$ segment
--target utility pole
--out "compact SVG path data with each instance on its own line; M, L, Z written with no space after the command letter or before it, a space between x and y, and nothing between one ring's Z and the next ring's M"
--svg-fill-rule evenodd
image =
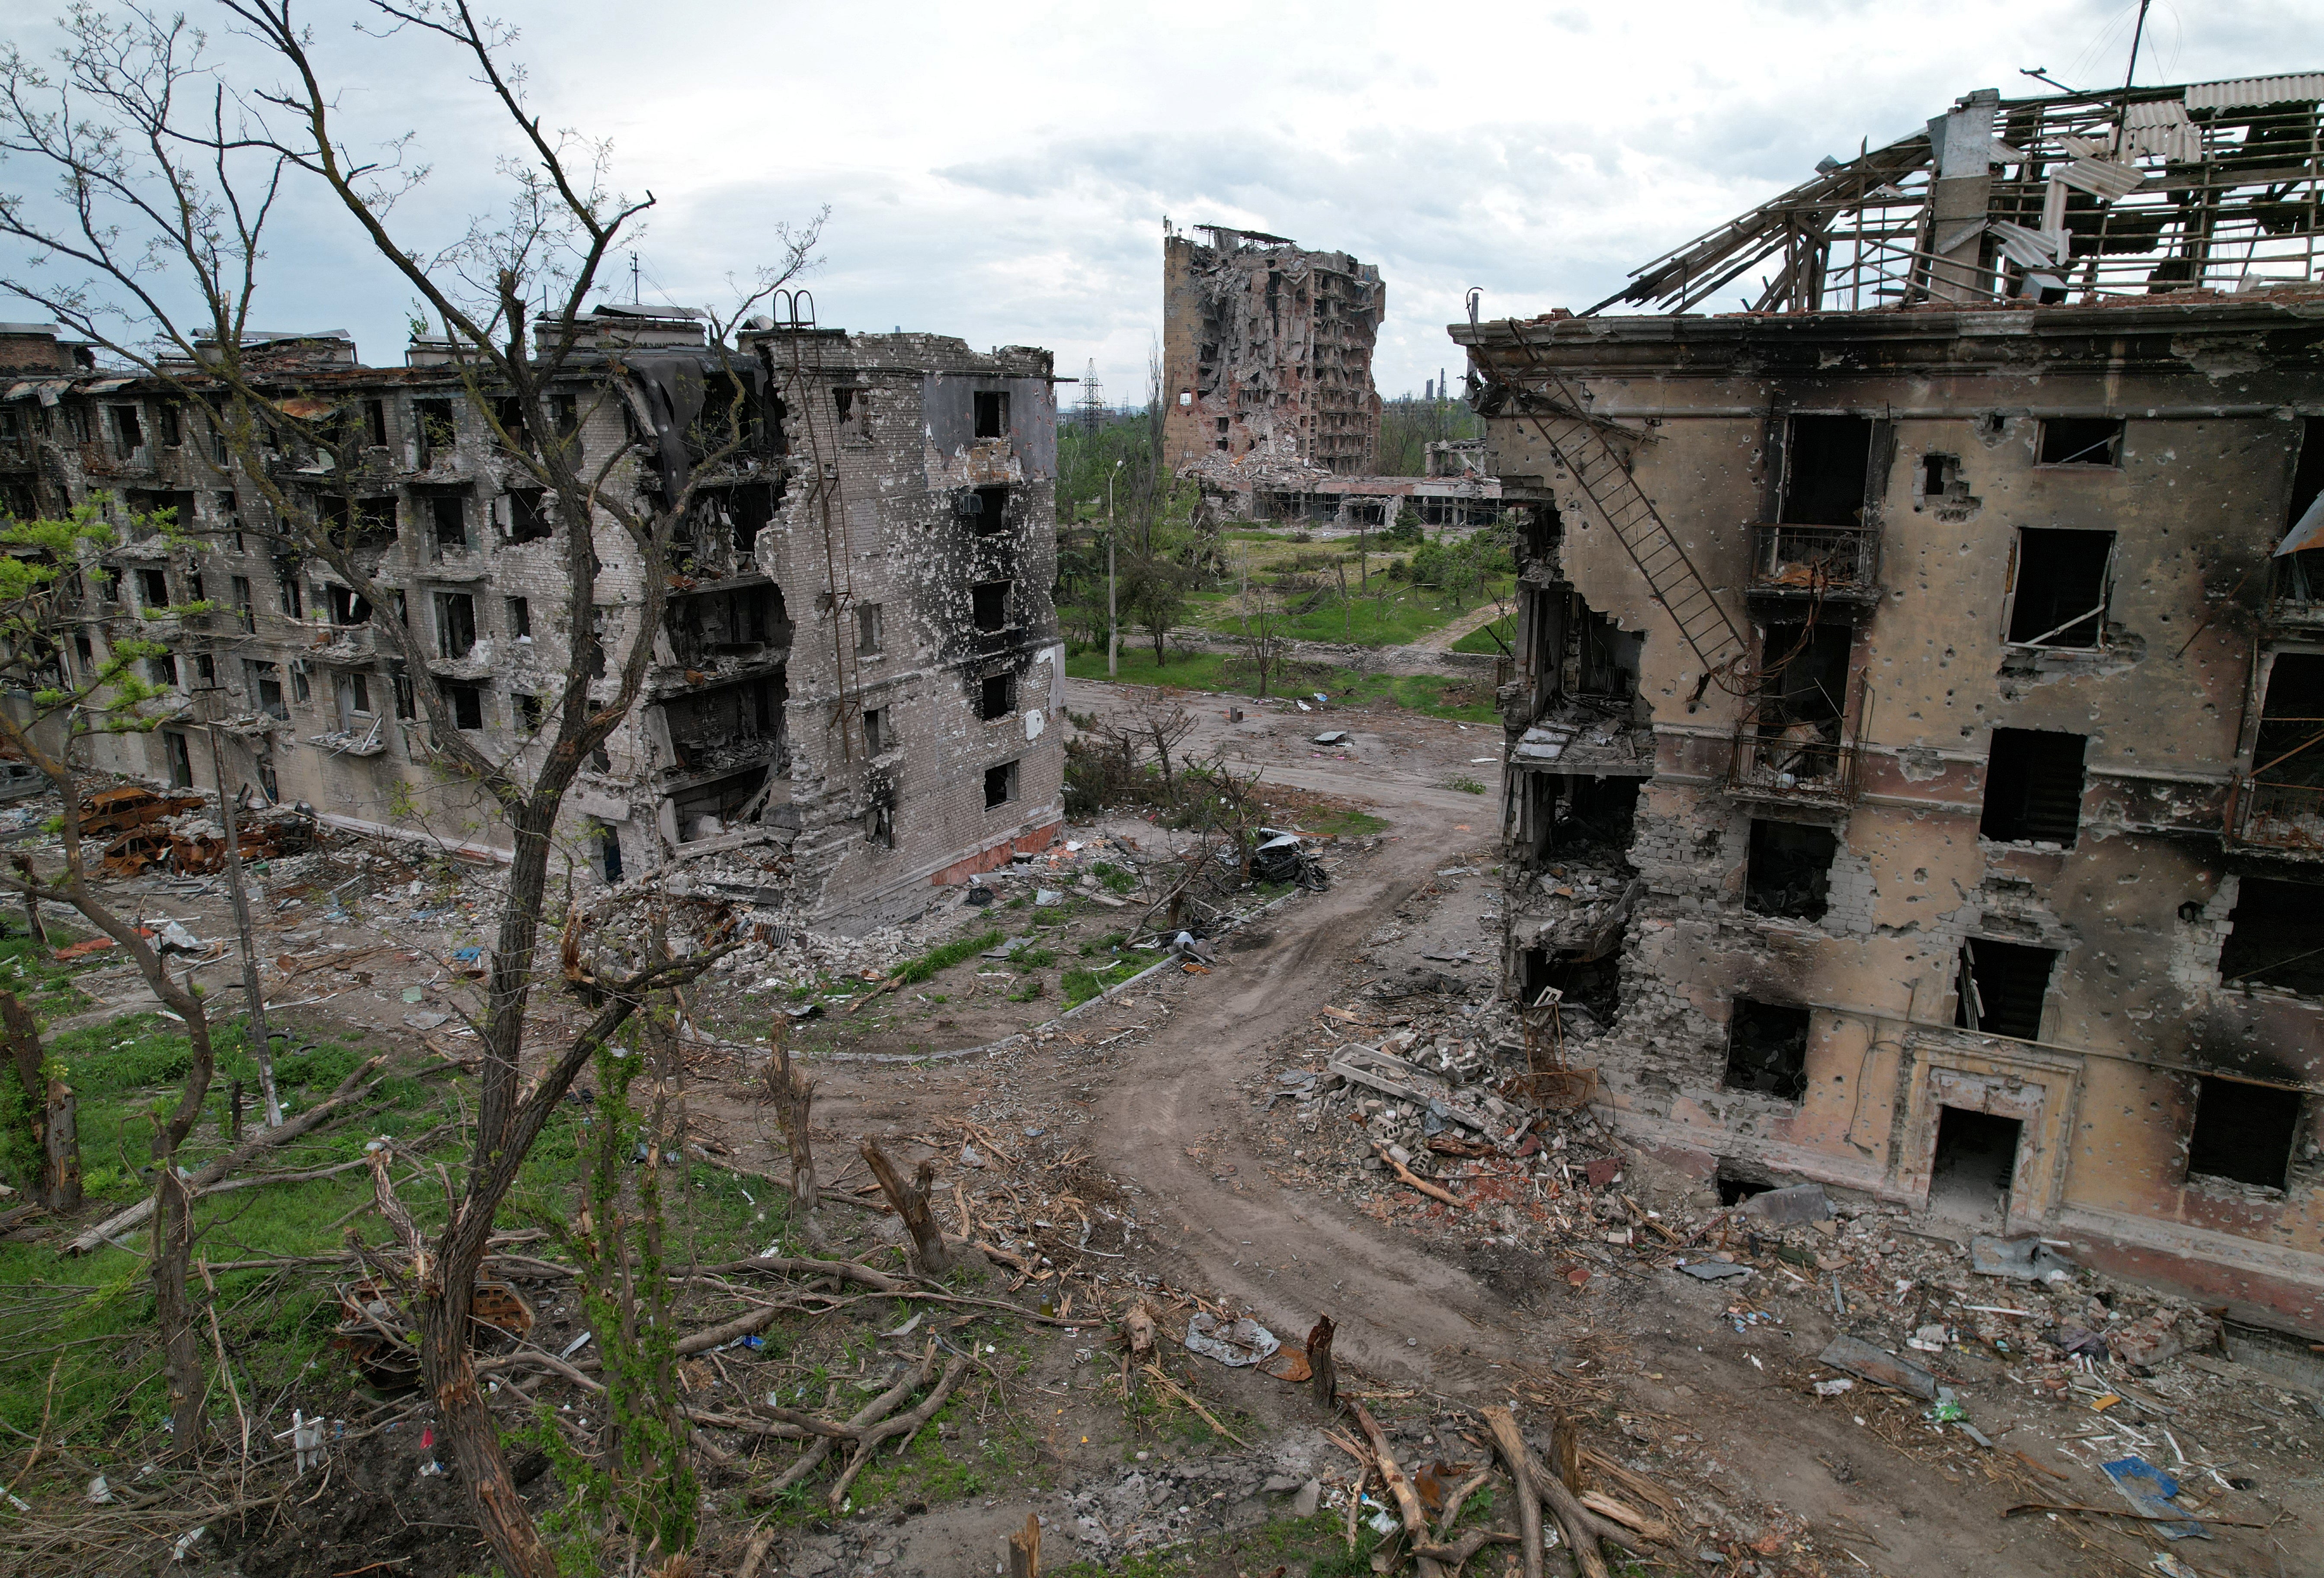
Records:
M273 1072L272 1048L255 953L252 922L239 853L237 819L239 791L230 795L226 789L217 719L207 722L226 849L225 861L230 900L243 955L243 972L247 1007L247 1034L258 1069L267 1129L278 1127L284 1121ZM205 693L215 697L217 688Z
M1114 483L1125 461L1118 458L1112 470L1108 475L1107 510L1108 526L1108 604L1109 624L1108 672L1110 680L1118 677L1118 634L1117 582L1115 561L1115 523L1113 500Z

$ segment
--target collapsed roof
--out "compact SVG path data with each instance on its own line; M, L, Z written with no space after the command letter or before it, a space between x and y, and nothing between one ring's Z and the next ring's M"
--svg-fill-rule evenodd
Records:
M1758 312L1825 311L2016 299L2042 303L2190 290L2231 290L2316 281L2324 145L2319 133L2324 72L2004 101L1993 88L1970 93L1918 133L1847 161L1821 161L1817 177L1634 272L1631 282L1590 312L1626 303L1664 312L1692 311L1741 282L1742 306Z

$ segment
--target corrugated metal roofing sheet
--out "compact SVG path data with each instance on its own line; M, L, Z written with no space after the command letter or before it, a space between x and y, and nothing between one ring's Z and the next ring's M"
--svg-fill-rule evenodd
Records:
M2188 109L2212 108L2263 105L2290 101L2324 99L2324 71L2229 80L2191 85L2186 88L2184 102Z

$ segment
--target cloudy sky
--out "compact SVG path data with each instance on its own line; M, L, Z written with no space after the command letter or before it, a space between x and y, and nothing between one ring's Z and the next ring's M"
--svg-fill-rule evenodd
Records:
M501 0L545 122L611 140L614 183L658 199L637 254L645 300L711 306L771 252L774 226L830 209L813 287L825 326L945 331L976 345L1047 345L1068 375L1093 358L1111 400L1142 400L1148 347L1159 329L1161 222L1245 224L1377 263L1389 286L1376 376L1384 394L1412 391L1456 360L1443 332L1475 285L1490 317L1588 305L1616 289L1628 270L1806 176L1818 158L1904 136L1966 90L2046 91L2018 73L2031 66L2079 87L2122 80L2136 0L1757 0L1591 5L791 5ZM355 29L359 9L340 0L305 10L350 130L365 140L416 134L406 159L430 171L396 219L424 250L496 200L494 161L512 142L459 63L413 37L377 40ZM314 202L285 214L260 318L271 327L352 328L368 361L398 361L410 294L364 254L344 217ZM2136 74L2146 84L2324 68L2324 0L2157 0ZM54 35L22 20L0 31L36 54ZM222 59L247 72L223 23L209 14ZM0 166L0 184L20 189L29 172Z

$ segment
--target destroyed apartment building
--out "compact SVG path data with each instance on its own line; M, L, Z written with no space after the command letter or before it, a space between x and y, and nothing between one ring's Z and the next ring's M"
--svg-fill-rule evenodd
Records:
M939 335L857 333L761 319L722 347L687 313L603 305L580 322L582 352L546 411L495 411L501 431L580 442L585 471L612 461L607 486L672 497L696 461L711 466L676 535L676 567L643 694L567 798L563 834L579 861L610 881L725 850L749 866L788 865L791 903L802 918L848 925L918 907L926 890L1049 844L1061 821L1063 653L1054 614L1055 388L1048 352L1013 346L982 355ZM523 750L570 669L564 568L568 531L506 454L442 341L414 340L405 368L364 367L345 334L254 337L244 357L282 411L312 421L361 424L363 470L353 484L293 443L271 453L277 484L355 516L360 549L395 606L374 610L318 561L295 556L199 401L188 409L161 382L104 370L44 327L0 328L0 506L23 518L97 503L124 520L171 509L190 548L134 525L105 555L63 663L85 676L124 638L162 641L170 651L143 665L177 709L153 734L96 736L90 766L180 786L213 786L212 734L227 783L280 803L307 802L339 826L493 845L495 831L437 762L415 687L436 686L458 727L491 753ZM593 611L609 654L626 651L641 591L635 549L609 518L584 522L600 566ZM750 412L739 448L704 440L675 408L720 377L739 381ZM427 672L410 671L386 619L420 632Z
M1387 303L1379 269L1342 253L1307 250L1282 236L1216 226L1195 226L1207 242L1170 231L1165 238L1163 365L1164 450L1176 475L1196 482L1213 508L1230 520L1295 521L1328 530L1386 526L1408 503L1430 526L1480 524L1499 517L1499 490L1473 444L1430 445L1425 476L1378 476L1382 405L1372 379L1372 355Z
M2164 1281L2282 1325L2324 1336L2324 74L2013 101L1973 92L1914 135L1848 161L1637 272L1618 297L1583 313L1459 326L1502 485L1525 508L1516 673L1499 696L1508 726L1505 986L1632 1137L1738 1193L1811 1179L1926 1211L1974 1231L2040 1233L2094 1267Z

